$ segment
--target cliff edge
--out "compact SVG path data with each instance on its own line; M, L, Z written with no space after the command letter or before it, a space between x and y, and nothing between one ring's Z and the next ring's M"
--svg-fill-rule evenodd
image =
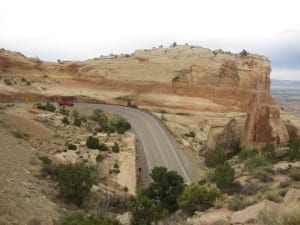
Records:
M20 99L20 93L30 95L32 99L38 99L38 96L50 96L69 95L86 96L112 103L120 102L125 99L131 99L137 104L147 106L155 106L159 108L179 108L193 111L244 112L245 116L242 127L235 135L242 144L259 144L271 142L277 145L287 142L289 135L287 128L281 119L279 108L274 102L270 94L270 76L271 68L269 60L265 57L245 52L238 54L232 54L221 50L213 51L203 47L183 46L173 46L169 48L155 48L151 50L137 50L132 54L114 55L104 56L84 61L72 61L44 62L37 58L28 58L19 53L4 50L0 50L0 73L3 79L11 79L15 81L22 78L31 81L31 86L19 85L22 81L6 86L2 84L1 98L6 100ZM198 103L205 101L210 102L201 108ZM186 103L192 99L191 103Z

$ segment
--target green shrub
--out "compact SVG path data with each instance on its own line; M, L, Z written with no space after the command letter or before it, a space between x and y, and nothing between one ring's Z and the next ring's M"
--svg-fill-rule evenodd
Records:
M207 151L205 155L204 156L205 163L207 167L215 167L224 163L226 159L225 156L224 151L222 149L218 148L214 149L216 150L211 150Z
M264 156L257 154L259 155L255 155L251 157L246 160L245 165L248 170L252 170L258 167L264 167L270 165L270 163Z
M112 125L118 134L122 134L126 131L130 129L131 129L131 125L130 124L126 119L119 117L118 117L113 121L112 121L111 125Z
M271 201L279 203L282 202L282 198L278 192L273 191L269 191L265 193L265 199L267 199Z
M261 181L267 183L265 182L269 182L273 181L273 177L272 179L273 174L268 171L265 170L265 168L257 168L259 169L255 169L253 172L253 177L260 180Z
M215 172L215 181L219 189L224 190L228 189L234 185L234 176L235 172L234 171L228 163L225 163L225 164L217 166Z
M99 144L98 150L99 149L101 151L108 151L109 150L107 146L103 143Z
M12 131L11 131L13 135L17 138L22 139L28 139L29 137L29 135L19 130L14 130Z
M65 109L65 107L61 108L60 109L60 114L67 116L69 115L69 110Z
M300 168L293 168L289 171L289 175L293 180L297 181L300 181Z
M247 160L247 159L252 157L258 154L258 150L254 148L243 147L239 153L238 156L239 159L243 160Z
M211 189L206 188L208 187L196 185L186 186L183 192L178 198L178 204L181 210L187 214L187 215L191 216L193 215L195 211L203 211L213 206L213 204L216 199L221 197L221 193L216 189L215 188Z
M300 141L295 139L291 139L293 140L289 140L288 144L289 150L288 148L287 156L289 160L289 161L300 160Z
M105 130L108 126L108 118L102 110L97 109L93 111L93 115L90 118L90 119L95 121L99 124L101 128Z
M81 125L81 121L80 117L75 117L74 120L74 125L80 127Z
M247 56L249 54L244 48L240 53L241 56Z
M39 103L37 104L37 108L45 111L55 112L56 108L54 105L48 102L47 101L46 105L43 105Z
M63 117L62 119L62 123L66 125L69 125L69 121L67 117Z
M206 177L207 181L212 182L216 181L215 180L215 169L211 169L206 172Z
M118 169L119 167L118 163L114 163L113 168Z
M68 149L71 150L77 150L77 146L73 144L68 144Z
M85 215L81 213L74 213L70 215L63 218L59 223L59 225L121 225L119 221L114 219L96 216L97 215Z
M4 79L4 83L9 86L13 85L12 84L12 82L8 79Z
M245 203L237 196L235 196L229 200L228 203L227 208L231 210L236 211L241 210L245 208Z
M61 166L57 164L53 163L47 163L45 164L44 162L41 172L42 176L47 177L47 176L51 176L52 178L56 178L58 177Z
M276 161L275 148L273 144L268 143L261 148L261 153L265 158L267 160L270 162L274 162Z
M52 160L47 157L49 156L40 156L39 159L45 164L51 164L52 162Z
M98 154L96 158L96 160L97 162L101 162L104 158L101 154Z
M168 215L168 211L163 207L160 201L152 199L149 199L148 197L141 195L136 198L132 198L130 204L130 211L132 215L132 225L151 225L153 221L155 223L159 220L164 217Z
M112 151L116 153L119 153L120 149L119 150L119 146L115 141L114 146L112 146Z
M85 199L86 199L90 192L90 190L94 182L94 178L92 174L92 169L89 167L85 165L80 163L81 164L75 164L63 165L60 170L58 175L59 187L62 194L66 199L72 201L78 205L78 206L82 206L83 203Z
M184 136L194 138L195 136L195 132L194 131L190 131L189 133L184 134Z
M100 143L99 145L99 141L97 137L89 136L86 141L86 146L90 149L99 149Z

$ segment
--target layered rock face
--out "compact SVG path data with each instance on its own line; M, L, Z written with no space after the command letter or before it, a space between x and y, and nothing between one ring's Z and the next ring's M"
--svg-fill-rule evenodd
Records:
M278 144L286 141L289 136L286 128L280 119L280 111L274 103L270 94L270 63L268 59L262 56L251 54L245 55L228 53L221 51L212 51L201 47L181 46L176 46L169 48L160 48L149 50L139 50L130 55L115 55L79 62L61 61L57 63L51 63L43 62L37 59L29 59L19 54L0 50L0 71L8 73L36 76L46 75L50 77L73 79L84 81L91 81L98 84L100 90L115 90L127 92L142 100L143 93L151 93L204 98L237 111L247 112L246 122L239 138L245 144L272 142Z

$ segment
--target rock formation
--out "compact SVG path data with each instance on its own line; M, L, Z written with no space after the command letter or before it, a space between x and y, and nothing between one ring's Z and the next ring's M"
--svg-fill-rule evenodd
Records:
M83 86L87 82L97 85L96 90L121 91L136 100L146 105L153 103L148 102L143 98L143 94L150 93L181 96L190 96L209 100L225 107L230 111L241 111L246 113L246 119L241 132L231 132L231 138L235 143L239 138L242 144L258 144L270 142L280 145L288 140L289 134L286 127L280 118L280 110L273 101L270 92L270 73L271 69L269 60L265 57L254 54L232 54L221 50L215 51L199 47L187 46L176 46L169 48L158 48L151 50L137 50L131 55L113 55L85 61L58 61L58 63L44 62L35 58L27 58L21 54L4 50L0 50L0 72L3 74L16 75L28 77L37 82L39 78L45 76L60 80L64 79L69 82L81 81ZM236 124L233 119L224 131L231 131ZM8 89L1 92L2 96L15 92ZM78 89L71 94L83 95ZM34 90L27 90L34 95L38 93ZM155 102L159 106L160 102Z

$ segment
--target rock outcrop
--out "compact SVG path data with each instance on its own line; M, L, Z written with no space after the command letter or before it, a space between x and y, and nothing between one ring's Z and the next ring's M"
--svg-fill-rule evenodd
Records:
M231 217L231 224L246 224L248 223L257 224L258 219L259 215L262 211L272 212L275 214L281 212L284 208L284 206L280 204L268 200L264 200L264 201L248 207L243 210L233 213Z
M113 55L85 61L60 61L56 63L44 62L35 58L26 58L23 54L0 50L0 72L8 74L17 74L38 81L39 77L50 77L71 82L80 81L83 86L87 82L97 85L96 89L103 91L108 90L121 91L133 99L146 105L154 103L144 99L143 95L149 93L180 96L188 96L207 99L232 111L244 111L247 115L242 131L231 133L231 138L235 142L239 139L242 144L259 144L270 142L278 145L287 141L289 134L287 129L281 120L279 108L274 103L270 94L270 73L271 69L269 60L265 57L253 54L244 55L211 50L199 47L187 46L177 46L169 48L158 48L151 50L138 50L131 55ZM79 88L71 93L75 95L83 95ZM233 119L226 129L231 130L235 124ZM162 104L159 102L166 99L160 99L155 102L158 107ZM35 93L35 90L30 90L29 93ZM228 146L233 143L223 143ZM10 91L6 91L3 96Z

